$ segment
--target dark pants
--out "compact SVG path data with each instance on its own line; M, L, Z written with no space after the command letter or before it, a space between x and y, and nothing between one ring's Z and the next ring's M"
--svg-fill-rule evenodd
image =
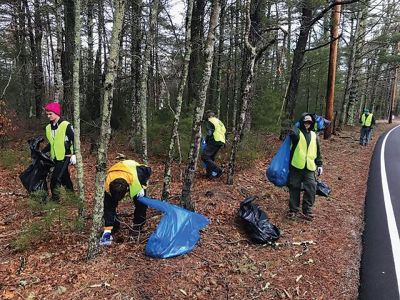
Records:
M368 143L370 139L371 128L369 127L362 127L360 133L360 145L366 146Z
M208 143L205 149L202 154L202 159L206 166L206 173L208 177L213 177L211 172L215 172L218 174L217 176L221 175L222 171L222 169L218 167L215 163L215 157L218 152L222 146L223 145L217 145L210 143Z
M71 180L68 168L69 162L69 157L66 157L66 159L61 161L56 160L54 161L55 165L53 171L50 183L50 187L52 195L52 200L58 202L60 199L60 187L63 186L68 190L72 192L73 190L73 184Z
M289 178L289 192L290 196L289 203L289 210L293 212L298 212L300 209L301 183L303 183L304 192L303 196L302 211L305 215L311 213L312 207L314 203L315 199L316 189L316 185L315 172L307 170L300 170L294 167L290 167Z
M119 230L120 225L117 219L116 209L118 205L119 201L123 199L124 195L119 199L113 199L109 193L105 192L104 197L104 213L105 227L113 226L113 231ZM135 206L133 217L133 223L134 227L141 227L145 223L146 217L147 206L143 204L134 197L133 199Z

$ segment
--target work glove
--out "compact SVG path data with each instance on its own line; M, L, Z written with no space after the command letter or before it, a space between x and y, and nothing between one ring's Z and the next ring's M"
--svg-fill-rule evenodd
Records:
M70 165L75 165L76 163L76 155L71 155L70 160Z
M112 242L113 238L111 234L111 230L104 230L104 231L99 243L102 246L108 246L112 244Z
M317 174L318 176L322 175L323 171L323 168L322 167L318 167L317 170Z
M144 197L145 196L145 192L144 189L141 189L137 195L137 197Z

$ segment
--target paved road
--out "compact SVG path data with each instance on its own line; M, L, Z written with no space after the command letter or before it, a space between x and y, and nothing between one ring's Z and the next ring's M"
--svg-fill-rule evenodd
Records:
M398 228L400 230L400 126L397 126L381 136L377 142L374 151L370 167L365 206L365 226L363 236L363 252L361 261L359 299L364 300L396 300L400 299L400 240Z

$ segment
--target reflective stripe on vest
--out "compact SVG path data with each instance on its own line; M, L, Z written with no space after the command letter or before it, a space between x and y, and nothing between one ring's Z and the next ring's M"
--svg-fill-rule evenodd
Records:
M220 120L215 117L212 117L208 119L214 126L214 131L213 136L215 141L225 143L225 137L226 129L224 125Z
M362 124L362 126L370 127L372 123L372 118L373 114L369 114L366 118L366 116L364 113L361 118Z
M108 170L106 179L105 184L105 188L106 192L109 192L109 187L110 183L116 179L123 179L127 182L129 186L130 196L132 198L137 195L142 188L138 178L137 171L137 167L142 165L133 160L124 160L114 165Z
M64 160L65 156L65 142L66 132L67 128L70 123L67 121L62 121L59 125L57 129L55 131L55 136L53 137L52 135L51 124L46 125L46 136L50 145L50 151L52 160L53 159L60 160Z
M316 167L315 160L317 156L317 149L316 132L310 131L311 137L310 143L307 149L307 142L303 133L300 130L299 135L299 141L297 145L292 158L291 165L299 169L304 169L306 166L309 171L315 171Z

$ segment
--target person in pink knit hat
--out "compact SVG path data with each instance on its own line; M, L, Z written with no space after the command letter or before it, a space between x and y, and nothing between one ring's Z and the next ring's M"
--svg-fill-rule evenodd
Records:
M74 133L72 125L67 121L61 119L61 105L57 102L49 102L44 108L47 116L50 122L45 129L45 133L49 144L41 151L45 153L50 152L50 155L55 164L50 183L50 187L52 195L52 201L59 202L60 198L60 194L59 190L62 185L69 191L73 191L73 186L68 168L69 164L74 165L76 162L76 157L74 154Z

